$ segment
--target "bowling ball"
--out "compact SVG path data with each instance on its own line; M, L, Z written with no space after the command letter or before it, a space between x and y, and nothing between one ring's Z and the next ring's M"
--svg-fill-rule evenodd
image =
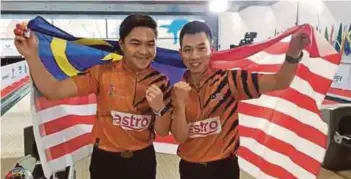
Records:
M27 170L22 167L18 166L14 168L5 176L5 179L33 179L33 177L30 171Z

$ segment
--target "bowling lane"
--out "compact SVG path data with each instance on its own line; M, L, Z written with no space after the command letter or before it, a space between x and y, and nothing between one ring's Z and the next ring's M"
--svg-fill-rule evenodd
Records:
M4 175L4 172L11 168L19 158L24 156L24 144L23 129L28 126L32 125L31 117L30 98L30 94L28 94L23 98L14 106L4 114L1 118L1 179Z

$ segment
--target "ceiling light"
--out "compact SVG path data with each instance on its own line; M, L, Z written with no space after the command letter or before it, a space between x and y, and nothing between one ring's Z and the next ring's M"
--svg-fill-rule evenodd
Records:
M228 8L229 1L227 0L211 0L209 3L209 10L212 12L216 13L225 12Z

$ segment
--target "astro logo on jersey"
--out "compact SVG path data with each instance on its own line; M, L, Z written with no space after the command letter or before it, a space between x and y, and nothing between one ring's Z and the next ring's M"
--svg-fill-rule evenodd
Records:
M150 124L152 117L149 115L138 115L126 113L115 111L111 111L111 113L113 120L113 125L116 125L121 127L122 129L127 130L143 131L143 130L147 129Z
M190 123L189 136L190 138L203 137L210 135L217 134L221 132L222 128L221 129L220 118L218 117L213 117L215 118L210 118L205 120L194 122L195 123Z

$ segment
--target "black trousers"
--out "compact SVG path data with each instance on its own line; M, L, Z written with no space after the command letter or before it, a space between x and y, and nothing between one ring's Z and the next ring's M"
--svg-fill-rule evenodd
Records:
M156 179L156 160L155 151L153 145L141 150L133 152L133 157L122 157L120 153L114 152L110 152L102 150L95 146L91 157L91 161L89 169L90 171L90 178L93 179Z
M237 157L232 157L220 160L206 163L194 163L188 162L184 160L181 160L179 166L180 174L180 178L183 179L239 179L240 177L240 171L238 163Z

